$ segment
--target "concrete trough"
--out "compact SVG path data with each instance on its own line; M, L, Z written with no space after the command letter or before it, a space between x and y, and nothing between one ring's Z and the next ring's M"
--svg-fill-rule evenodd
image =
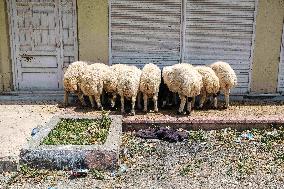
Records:
M100 117L91 116L63 115L53 117L49 122L42 127L40 127L38 133L31 138L24 147L20 150L20 164L25 164L32 167L37 168L51 169L64 170L69 170L81 168L93 169L106 170L112 170L116 168L119 162L119 151L121 140L122 124L122 120L121 116L110 116L112 120L108 136L105 143L101 145L42 145L41 143L43 140L57 124L62 118L83 119L96 119Z

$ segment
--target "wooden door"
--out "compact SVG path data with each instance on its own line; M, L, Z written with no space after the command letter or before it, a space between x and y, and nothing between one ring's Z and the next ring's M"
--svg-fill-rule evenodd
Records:
M65 9L69 7L73 16L74 6L68 6L71 1L65 0L10 0L10 19L12 39L13 68L14 74L14 85L16 90L27 90L31 91L52 90L62 90L63 61L67 59L66 63L69 63L77 58L76 53L76 44L73 40L70 44L69 38L73 39L77 32L71 31L72 35L69 35L70 25L66 16L69 13ZM71 44L74 48L68 48ZM73 24L71 28L76 29ZM71 17L72 23L74 19ZM72 4L74 1L71 0Z

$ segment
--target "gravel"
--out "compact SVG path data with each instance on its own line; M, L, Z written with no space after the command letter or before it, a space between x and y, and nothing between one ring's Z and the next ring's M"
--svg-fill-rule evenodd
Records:
M284 133L284 128L272 129L266 130L255 130L238 132L230 129L225 129L218 131L189 131L189 140L177 143L170 143L154 139L148 140L135 137L133 133L128 132L123 134L122 150L120 156L121 162L121 166L113 172L102 172L103 176L98 177L98 170L84 178L69 179L69 172L55 172L31 170L25 169L18 173L9 173L0 177L0 181L4 182L3 187L12 188L46 188L50 187L59 188L95 188L283 188L284 180L284 157L283 153Z

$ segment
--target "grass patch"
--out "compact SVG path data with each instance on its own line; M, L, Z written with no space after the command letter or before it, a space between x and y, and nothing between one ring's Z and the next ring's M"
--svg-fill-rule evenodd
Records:
M206 142L207 140L206 132L203 130L200 130L196 131L191 131L188 136L188 138L190 141L201 142Z
M49 133L47 137L43 140L42 144L49 145L69 145L67 144L76 145L83 145L102 144L106 141L111 123L111 118L103 111L102 118L98 119L61 119L54 129Z

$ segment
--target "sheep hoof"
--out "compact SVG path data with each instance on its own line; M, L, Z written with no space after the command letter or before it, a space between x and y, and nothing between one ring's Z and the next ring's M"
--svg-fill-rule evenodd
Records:
M229 107L230 106L225 106L227 105L223 106L223 109L228 109Z
M131 116L135 116L135 112L131 112L130 114Z
M188 115L191 115L191 111L186 111L187 116Z
M202 106L198 106L194 109L199 110L200 110L204 107Z
M144 109L143 112L146 113L147 113L147 110Z
M116 108L115 107L111 107L110 110L112 111L116 111Z
M177 115L183 115L185 113L177 111Z
M158 109L157 109L153 111L156 113L158 113Z

